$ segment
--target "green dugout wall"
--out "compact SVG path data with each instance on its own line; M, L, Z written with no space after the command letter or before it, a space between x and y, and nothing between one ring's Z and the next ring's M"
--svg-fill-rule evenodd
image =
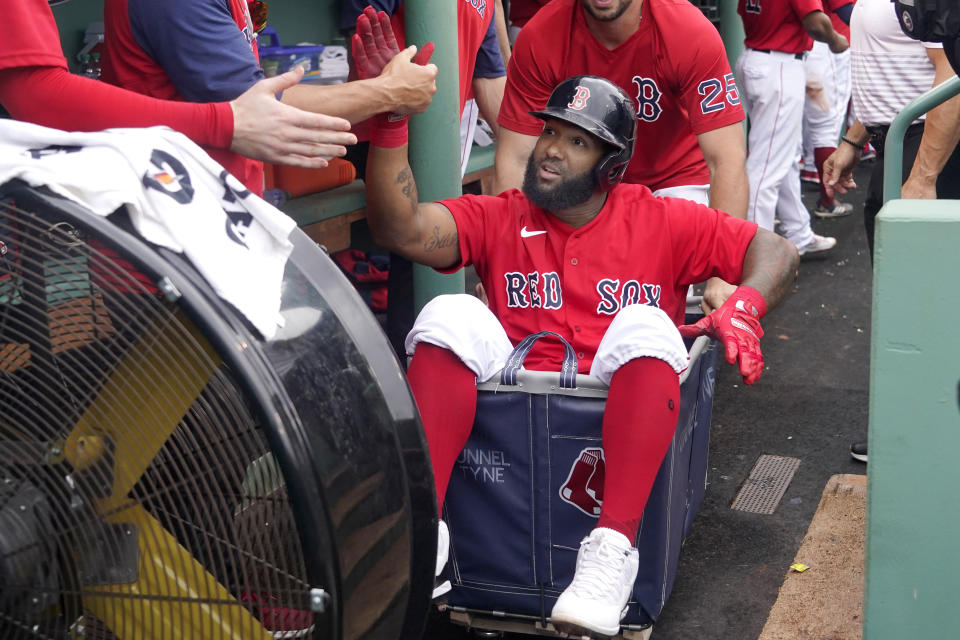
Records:
M953 200L899 200L904 130L916 117L960 92L960 80L954 77L909 103L893 122L887 135L884 183L885 204L876 221L871 358L867 536L864 637L868 640L957 637L960 618L957 575L960 570L960 503L956 492L960 484L960 468L955 455L960 448L960 345L953 322L960 310L956 280L960 270L960 202Z
M960 378L960 342L954 322L960 312L957 277L960 272L960 203L954 201L891 200L877 218L874 276L871 356L866 585L864 637L869 640L913 638L936 639L957 637L960 632L960 501L957 496L960 485L960 411L958 407L958 382Z

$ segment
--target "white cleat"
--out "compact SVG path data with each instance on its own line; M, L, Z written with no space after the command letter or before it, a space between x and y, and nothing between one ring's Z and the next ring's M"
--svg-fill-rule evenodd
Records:
M578 554L574 578L569 586L559 597L552 610L551 623L561 633L571 637L584 639L613 637L620 632L620 620L626 615L628 603L638 570L638 552L624 535L611 529L598 528L582 541Z
M445 522L441 520L438 523L438 535L437 556L435 572L435 580L432 598L436 599L451 590L452 586L449 580L440 580L439 578L448 560L450 540L448 528Z

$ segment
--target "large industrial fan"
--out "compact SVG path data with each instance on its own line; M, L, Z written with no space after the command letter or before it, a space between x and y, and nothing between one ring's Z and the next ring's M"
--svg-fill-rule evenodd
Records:
M122 209L106 219L47 191L13 181L0 187L0 638L207 639L243 638L408 639L422 636L429 606L436 541L432 475L412 397L382 331L338 270L305 235L296 230L282 285L283 328L267 341L215 293L182 256L146 243L131 232Z

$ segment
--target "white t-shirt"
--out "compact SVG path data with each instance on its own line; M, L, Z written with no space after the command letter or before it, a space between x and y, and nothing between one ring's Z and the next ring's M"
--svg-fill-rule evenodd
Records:
M910 38L903 33L896 16L895 7L889 0L859 0L854 7L850 21L851 35L850 41L853 107L856 117L866 126L889 125L904 106L933 86L935 69L926 52L926 48L942 48L942 44L921 42Z

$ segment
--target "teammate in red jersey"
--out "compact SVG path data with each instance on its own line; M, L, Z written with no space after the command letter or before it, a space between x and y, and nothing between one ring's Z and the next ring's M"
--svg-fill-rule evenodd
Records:
M17 0L4 8L5 44L0 54L0 102L14 118L64 130L95 131L113 127L170 126L201 144L234 151L249 157L273 162L313 168L326 167L326 159L345 154L344 146L355 142L346 120L301 111L276 102L275 94L295 85L303 74L298 70L256 84L234 100L207 104L187 104L149 98L99 82L70 74L61 48L56 23L47 0Z
M541 7L547 5L549 0L511 0L509 4L509 36L511 43L515 42L519 32L525 25L537 12Z
M804 58L814 38L827 43L832 53L844 52L849 45L845 37L835 31L819 0L739 0L738 11L742 18L745 31L745 49L737 62L737 74L743 94L744 105L750 117L749 150L746 169L750 179L750 197L747 218L772 231L776 217L780 219L780 232L795 245L801 254L815 254L830 250L837 244L835 238L816 235L810 226L810 215L801 198L797 157L801 139L805 86Z
M561 335L577 350L581 369L610 384L602 434L607 466L603 504L597 527L581 545L574 579L555 604L550 619L561 632L616 635L637 572L638 556L632 545L649 491L675 430L679 400L678 374L686 368L688 357L680 336L712 335L724 342L728 362L737 362L746 384L753 384L762 373L759 318L787 293L796 270L798 254L787 241L750 223L685 199L655 198L645 185L619 184L633 153L637 122L632 100L610 81L593 76L578 76L563 81L536 115L543 127L526 164L522 191L513 189L496 196L469 196L420 205L404 142L381 118L375 127L367 169L367 219L378 243L412 260L448 272L473 263L489 295L489 308L470 295L439 296L423 309L407 339L410 384L421 414L435 472L438 502L442 505L452 467L470 432L476 408L476 382L490 379L503 365L514 345L531 333L549 329ZM687 285L712 276L741 284L724 304L695 325L680 327ZM559 351L537 341L525 363L528 369L560 369ZM438 549L438 571L445 561L443 544Z
M263 76L258 60L253 27L245 0L198 0L158 3L153 0L105 0L104 11L106 36L103 69L103 80L156 97L184 99L197 102L225 99L240 94ZM284 91L281 98L286 103L309 111L333 114L355 122L384 111L417 112L424 110L435 90L436 66L411 63L410 55L398 55L378 77L358 82L327 86L299 84ZM215 157L254 193L261 194L263 189L262 165L226 152Z
M540 9L519 34L508 70L507 85L499 119L501 131L496 158L496 192L520 185L526 161L539 133L539 122L527 112L541 108L554 87L564 78L579 74L593 74L608 78L633 98L637 114L638 135L637 148L623 181L647 186L657 195L683 197L717 208L741 219L746 217L748 183L745 171L745 147L740 96L718 31L688 0L558 0ZM704 296L711 309L719 306L734 287L711 281Z

